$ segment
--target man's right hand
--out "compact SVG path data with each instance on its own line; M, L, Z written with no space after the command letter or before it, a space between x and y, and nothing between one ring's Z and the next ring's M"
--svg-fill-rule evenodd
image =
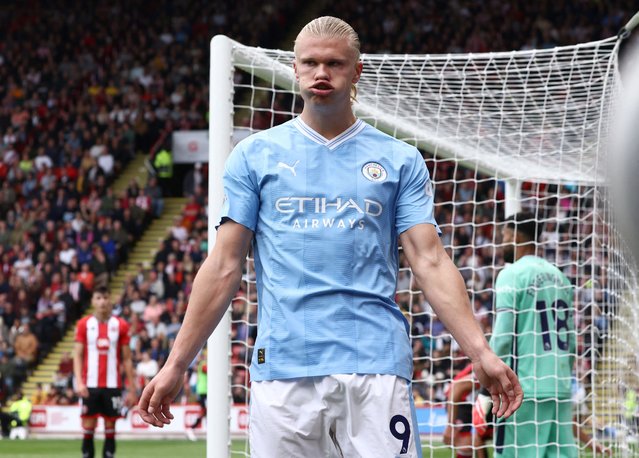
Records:
M170 405L182 388L183 382L183 371L165 365L160 371L149 383L145 388L138 403L139 416L147 423L157 427L162 427L166 424L169 424L174 417L170 411Z

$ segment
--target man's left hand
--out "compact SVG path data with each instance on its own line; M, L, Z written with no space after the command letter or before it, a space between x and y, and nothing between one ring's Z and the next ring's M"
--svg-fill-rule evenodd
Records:
M493 401L492 413L498 417L507 418L518 409L523 400L523 392L517 376L512 369L505 364L492 350L487 350L475 361L473 361L473 369L479 381L489 392Z

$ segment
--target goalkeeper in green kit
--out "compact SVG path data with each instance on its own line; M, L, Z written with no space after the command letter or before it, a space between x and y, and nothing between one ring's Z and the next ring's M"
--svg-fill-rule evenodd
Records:
M573 287L564 274L556 267L536 255L536 242L542 227L531 213L517 213L507 221L502 231L504 260L513 263L502 270L496 281L496 315L490 346L518 375L524 392L524 401L518 411L508 419L498 421L494 435L496 457L576 457L578 450L573 434L571 390L571 375L576 352L576 336L573 315Z

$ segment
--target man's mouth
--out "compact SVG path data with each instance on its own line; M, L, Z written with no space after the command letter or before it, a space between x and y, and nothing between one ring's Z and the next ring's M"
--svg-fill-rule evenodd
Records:
M311 92L316 95L328 95L333 89L333 88L329 83L323 82L318 82L311 86Z

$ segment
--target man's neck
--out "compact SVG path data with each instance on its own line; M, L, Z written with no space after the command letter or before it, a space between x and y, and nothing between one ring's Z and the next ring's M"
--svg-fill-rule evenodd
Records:
M99 314L95 313L94 316L101 322L105 322L109 320L111 316L109 313L109 315Z
M526 256L532 255L532 256L536 255L535 247L533 246L518 246L516 252L516 257L515 261L517 261Z
M302 120L312 129L327 139L330 140L341 134L356 122L356 118L350 109L340 114L335 113L321 112L317 110L304 109L300 116Z

